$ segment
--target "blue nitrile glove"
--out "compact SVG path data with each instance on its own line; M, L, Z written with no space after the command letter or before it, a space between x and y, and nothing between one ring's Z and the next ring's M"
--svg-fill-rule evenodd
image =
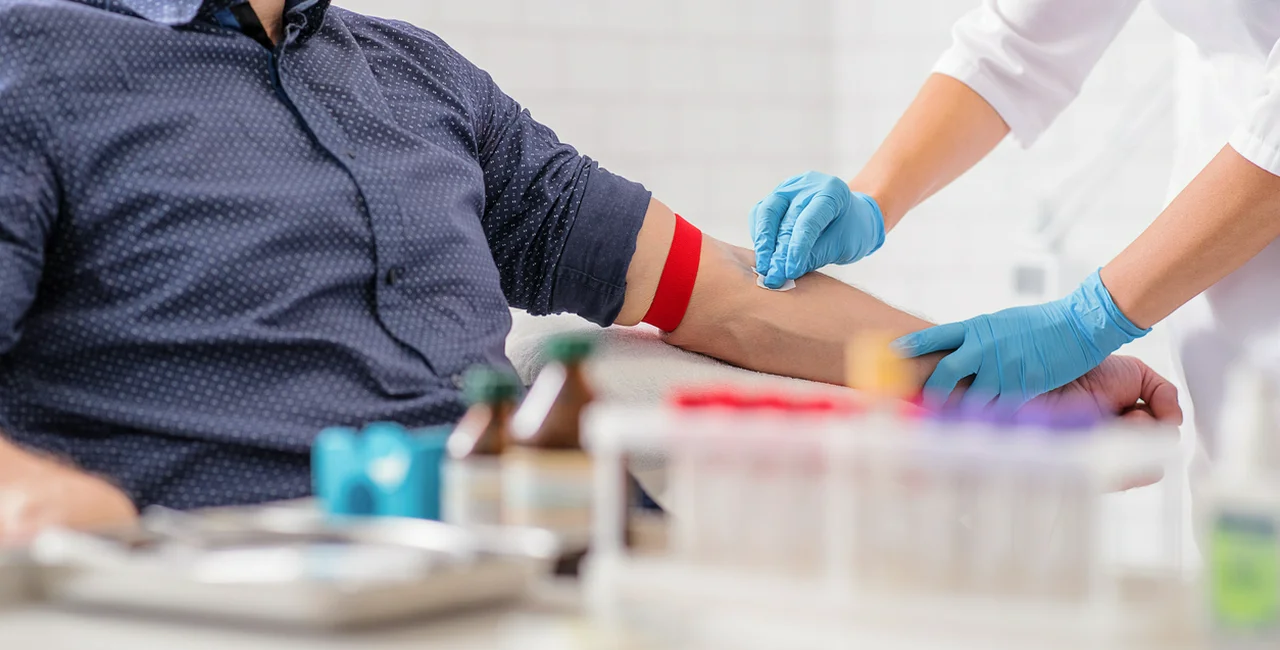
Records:
M870 196L852 191L845 182L837 177L815 172L809 172L786 180L751 211L751 227L757 262L756 271L765 276L765 286L779 289L788 278L794 280L829 263L848 264L863 258L879 249L885 241L885 225L880 207Z
M913 357L940 351L956 350L940 361L925 387L926 396L933 405L945 401L960 380L971 375L977 375L965 398L969 405L994 399L1000 409L1015 409L1039 395L1063 386L1087 373L1122 346L1150 332L1134 325L1118 308L1100 278L1096 271L1068 297L1040 305L1013 308L961 322L939 326L906 336L894 343L904 356Z

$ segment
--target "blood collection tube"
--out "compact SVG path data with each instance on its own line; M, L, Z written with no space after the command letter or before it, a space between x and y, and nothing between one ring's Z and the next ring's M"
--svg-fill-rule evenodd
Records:
M994 433L991 422L977 409L956 409L951 415L950 452L956 520L952 548L954 561L952 577L955 588L961 591L982 591L989 580L988 569L991 531L985 526L992 506L992 458L991 449Z
M1051 498L1059 504L1054 533L1062 542L1061 579L1051 582L1052 589L1069 598L1084 598L1088 592L1095 576L1100 572L1099 538L1101 486L1092 476L1093 469L1086 466L1085 448L1089 440L1097 434L1100 418L1095 407L1074 405L1059 412L1049 432L1056 438L1059 457L1067 461L1061 468Z
M828 439L835 433L832 429L842 408L834 399L824 397L800 396L789 400L786 416L794 425L792 433L786 437L788 465L786 469L786 499L791 504L784 511L786 518L783 524L787 538L785 542L788 569L802 576L815 577L821 574L826 528L828 474L832 466Z
M822 575L835 590L845 590L856 586L859 577L857 561L864 554L859 545L859 502L867 498L860 482L866 476L858 464L862 459L860 453L862 442L859 438L860 424L865 412L861 402L850 399L834 400L830 419L824 429L822 445L825 473L821 481L822 506L819 512L822 523Z
M748 397L739 389L726 388L718 392L706 412L708 427L703 439L703 465L708 487L704 511L710 515L706 520L709 544L707 551L712 561L720 563L741 564L747 557L744 544L755 509L744 496L743 483L749 483L751 454L749 432L745 430L750 420L745 415L750 407Z
M1014 540L1020 525L1023 473L1013 413L993 406L989 406L979 410L972 416L985 431L980 476L980 494L975 520L981 552L977 558L976 575L978 588L987 592L1007 592L1016 581L1016 571L1014 557Z
M1095 406L1084 404L1061 404L1052 406L1033 405L1023 409L1019 416L1020 435L1034 451L1034 458L1027 461L1030 480L1023 491L1027 504L1024 523L1020 528L1023 536L1016 550L1023 570L1026 589L1033 593L1056 597L1082 594L1094 545L1092 521L1098 495L1094 494L1087 476L1081 444L1096 428L1099 418Z
M676 423L681 433L676 449L677 457L677 495L687 505L677 513L677 536L693 561L707 563L724 562L737 550L734 530L737 504L734 498L732 448L728 433L732 429L737 396L731 389L714 387L685 392L676 398Z
M855 433L860 439L855 467L857 484L857 496L855 504L855 550L858 554L854 568L867 581L885 581L891 579L893 571L888 565L895 534L895 518L903 503L898 484L898 459L893 448L890 428L893 424L885 413L869 412Z
M789 417L788 404L784 397L773 393L755 392L745 396L735 415L738 422L738 447L745 457L737 464L738 496L752 508L743 514L744 533L741 537L745 553L744 562L753 568L778 569L787 565L789 558L787 522L794 508L790 471L796 447L789 440L799 432Z
M673 556L691 562L698 558L700 541L697 526L701 514L698 507L699 479L697 468L698 438L700 431L698 424L698 410L706 406L705 392L696 389L675 391L667 400L668 419L667 426L675 433L670 446L668 494L673 505L669 522Z
M1053 531L1059 505L1055 497L1057 491L1053 486L1061 470L1061 465L1054 456L1056 439L1049 430L1052 425L1052 407L1032 403L1019 412L1015 426L1014 445L1014 461L1017 465L1019 487L1012 506L1013 537L1011 551L1010 571L1015 574L1015 587L1032 595L1042 595L1047 592L1056 572L1053 560Z
M860 391L869 405L867 415L859 420L858 430L860 458L856 459L854 471L858 472L859 496L855 503L855 570L871 580L892 581L901 577L900 551L906 544L906 529L900 515L908 497L904 484L902 436L911 428L901 417L902 401L911 398L917 391L909 365L892 347L894 336L885 332L858 336L846 348L846 376L850 386Z
M906 416L916 418L918 431L909 443L911 498L904 513L909 522L911 563L908 579L914 587L929 590L947 589L954 584L956 544L957 508L956 488L957 470L955 427L959 421L954 410L945 409L934 412L908 410Z
M927 571L923 566L924 546L932 542L924 537L931 524L926 519L930 496L938 482L930 462L930 452L924 439L925 425L921 410L904 402L870 416L881 421L877 424L882 434L874 441L872 477L877 483L876 491L884 497L877 500L874 512L879 548L876 553L880 579L899 585L913 585L927 581Z

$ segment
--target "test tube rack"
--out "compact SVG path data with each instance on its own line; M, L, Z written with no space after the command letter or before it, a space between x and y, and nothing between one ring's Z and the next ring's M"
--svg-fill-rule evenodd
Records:
M596 468L593 550L586 569L587 599L599 618L643 621L646 631L662 630L665 647L826 649L851 647L938 648L1194 648L1197 598L1182 566L1186 457L1174 431L1152 431L1112 422L1089 431L1063 432L910 416L895 408L743 409L617 406L602 403L584 414L585 434ZM1160 568L1125 567L1107 557L1104 546L1125 533L1124 522L1102 521L1106 494L1142 478L1164 480L1160 538L1165 541ZM658 552L631 552L625 543L625 464L634 455L665 457L669 471L670 544Z

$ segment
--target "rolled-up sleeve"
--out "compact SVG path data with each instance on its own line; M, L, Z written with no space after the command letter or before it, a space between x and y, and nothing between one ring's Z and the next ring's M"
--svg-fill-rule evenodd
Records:
M637 237L649 205L651 194L643 187L589 163L590 168L575 216L572 220L554 271L554 280L548 312L568 311L605 326L613 323L621 309L625 298L627 272L636 247Z
M1269 56L1266 73L1260 93L1250 107L1245 122L1238 127L1229 142L1233 149L1256 165L1275 175L1280 175L1280 42L1278 42Z
M33 91L30 71L24 64L25 58L14 39L0 25L0 365L20 339L23 320L35 299L44 263L44 253L57 205L55 177L45 147L47 143L40 116L43 107L35 104L41 95Z
M934 71L958 79L983 97L1002 117L1016 140L1024 146L1032 145L1077 96L1089 74L1132 15L1141 0L984 0L982 5L963 17L953 29L954 44L935 65Z
M504 292L510 305L537 314L572 312L603 326L614 323L625 299L626 276L652 194L642 186L611 173L557 138L556 134L500 90L487 73L472 68L478 156L485 178L486 198L482 220L486 237L501 275Z

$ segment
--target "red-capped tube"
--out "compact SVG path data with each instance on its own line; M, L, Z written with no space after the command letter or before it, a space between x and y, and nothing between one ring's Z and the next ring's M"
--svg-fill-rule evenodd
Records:
M679 409L692 409L705 408L711 404L711 395L703 391L677 391L670 396L668 400L669 403Z
M818 396L820 397L804 397L798 398L793 401L793 409L801 412L827 414L835 413L838 409L837 403L831 398Z
M770 411L785 412L795 411L795 401L782 394L771 393L759 395L756 399L757 408Z

